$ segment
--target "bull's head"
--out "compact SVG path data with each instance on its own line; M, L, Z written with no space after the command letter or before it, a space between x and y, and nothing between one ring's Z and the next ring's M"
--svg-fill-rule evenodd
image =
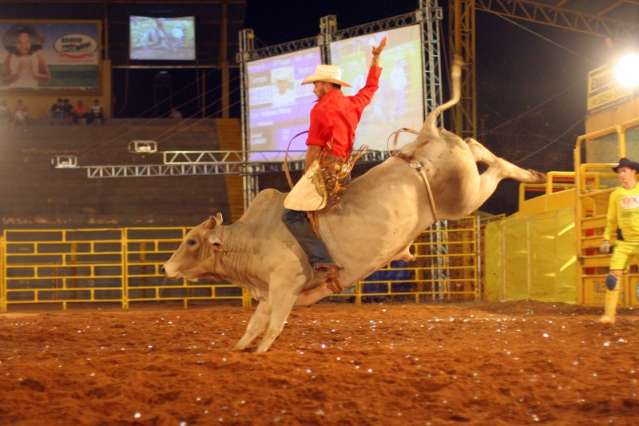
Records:
M211 274L211 261L217 250L221 252L222 246L223 218L221 213L219 212L213 216L193 228L189 231L180 245L168 261L162 266L168 278L177 278L196 279Z

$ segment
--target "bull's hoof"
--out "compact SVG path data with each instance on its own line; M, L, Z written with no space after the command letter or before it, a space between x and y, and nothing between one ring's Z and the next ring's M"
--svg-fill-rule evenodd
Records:
M528 169L528 170L534 177L535 182L532 183L542 183L546 182L546 174L542 172L537 171L532 169Z
M340 293L343 291L343 287L337 278L332 278L328 280L327 280L326 284L329 290L330 289L334 294Z
M615 318L610 317L606 315L602 315L598 320L599 323L609 325L614 325L615 323Z
M245 346L237 344L232 347L231 351L235 352L248 351L248 346Z
M414 262L416 260L416 256L412 254L410 254L401 258L400 260L407 262Z

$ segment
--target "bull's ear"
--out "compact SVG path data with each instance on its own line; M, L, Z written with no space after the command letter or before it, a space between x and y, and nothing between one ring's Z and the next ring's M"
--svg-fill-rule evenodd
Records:
M221 212L217 212L215 215L214 219L217 225L220 226L223 224L223 216Z
M210 216L203 224L206 229L213 229L216 225L217 223L215 217L211 216Z

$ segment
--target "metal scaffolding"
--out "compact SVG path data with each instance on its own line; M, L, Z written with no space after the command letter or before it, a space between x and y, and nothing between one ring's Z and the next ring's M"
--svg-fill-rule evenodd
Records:
M550 5L528 0L473 0L476 10L550 26L563 29L580 32L592 35L617 39L634 39L639 29L639 25L621 21L598 14L598 15L562 8L564 1L554 5ZM618 6L623 2L611 2L613 4L602 10L606 12L612 10L612 6ZM637 2L628 1L628 3L637 4Z
M449 30L451 50L454 54L462 58L464 63L461 76L461 98L459 103L453 107L453 126L454 132L463 138L471 137L475 138L477 134L476 76L475 7L475 0L456 0L450 3L450 11Z
M442 102L442 98L440 25L443 15L437 0L420 0L418 10L404 14L344 29L338 29L336 15L328 15L321 18L318 36L303 39L257 49L254 46L254 34L252 28L240 31L240 48L237 58L239 64L241 85L242 135L242 145L244 150L248 151L249 130L248 123L248 91L247 66L249 61L275 56L315 47L319 47L323 63L330 63L330 42L417 24L421 26L421 43L424 48L422 57L424 112L430 111ZM258 175L262 169L257 168L255 173L244 175L244 204L246 209L259 189ZM383 160L389 154L369 152L363 161L368 161L372 158Z
M86 169L88 178L94 179L101 178L117 178L142 177L228 175L236 175L255 178L262 174L283 172L283 163L269 160L269 154L282 155L282 151L163 151L163 164L121 165L107 165L79 166L75 156L56 156L53 166L60 169ZM367 151L360 159L358 164L375 164L389 158L390 154L386 151ZM304 169L304 162L305 152L299 151L289 152L289 170L294 171L300 171Z
M77 160L56 156L53 161L55 168L76 169L87 169L87 178L113 178L212 175L238 175L243 177L244 199L244 207L247 208L259 189L259 175L265 173L282 172L284 163L267 160L271 152L249 151L248 88L248 62L319 46L324 63L330 61L330 42L416 24L421 25L421 40L424 47L422 63L423 67L424 107L425 114L442 102L442 97L440 25L443 14L437 0L419 0L419 10L353 27L338 30L336 17L331 14L320 19L320 33L316 36L256 49L254 44L255 36L252 29L245 29L239 32L239 49L236 59L240 72L240 95L242 151L168 151L160 152L164 164L115 165L102 165L80 166ZM360 163L375 163L385 160L390 154L385 151L369 151L360 159ZM303 170L304 153L290 151L290 169L294 171Z

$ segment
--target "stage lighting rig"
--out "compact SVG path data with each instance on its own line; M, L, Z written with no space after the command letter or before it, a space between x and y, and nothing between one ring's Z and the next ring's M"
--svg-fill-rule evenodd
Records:
M129 143L128 148L129 152L137 154L144 154L157 153L158 149L158 145L156 141L150 140L133 140Z
M635 88L639 86L639 53L633 52L634 53L629 53L621 57L615 66L614 71L615 79L620 86L624 88L631 89Z

